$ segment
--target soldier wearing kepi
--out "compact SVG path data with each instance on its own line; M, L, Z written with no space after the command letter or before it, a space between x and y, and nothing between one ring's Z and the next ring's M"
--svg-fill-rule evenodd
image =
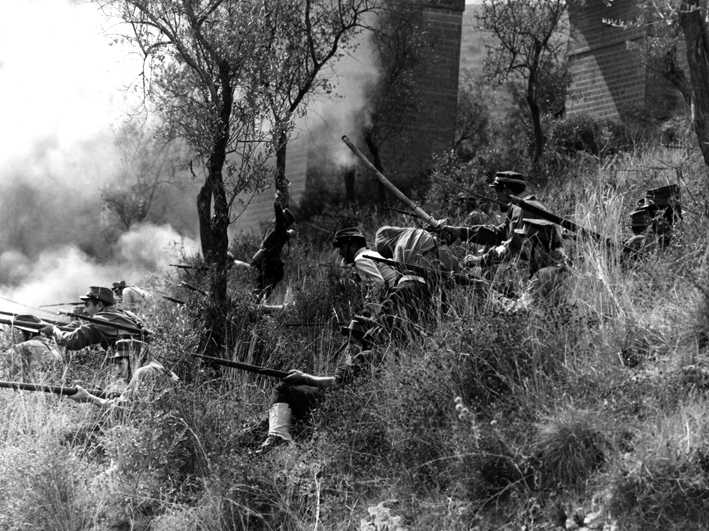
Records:
M315 376L296 370L291 371L272 392L269 414L269 428L267 437L257 453L264 453L281 444L293 442L292 429L293 420L305 420L313 408L324 398L326 389L335 389L340 386L348 384L372 368L379 360L373 348L372 334L375 329L371 320L356 316L347 327L343 327L342 333L348 336L349 345L347 358L343 364L338 367L334 376Z
M113 290L116 302L120 302L123 308L133 311L141 309L143 305L150 301L152 298L152 294L147 290L134 286L127 285L126 280L121 280L123 281L113 283Z
M364 255L382 258L380 254L375 251L368 249L365 235L356 227L347 227L336 232L333 242L333 247L337 248L345 264L353 265L356 273L361 282L366 286L365 302L381 303L390 288L396 285L398 274L388 265L365 258Z
M48 325L40 330L44 334L54 338L59 345L64 347L68 350L77 350L94 345L99 345L105 349L112 348L119 339L136 339L145 340L147 335L142 329L142 321L134 314L128 311L115 308L114 304L115 300L113 292L110 288L92 286L86 295L79 298L84 301L86 315L92 318L106 321L106 325L93 322L83 323L72 331L61 331L56 326Z
M23 382L35 382L61 367L63 359L55 342L41 335L37 328L28 326L22 323L34 323L41 325L42 321L34 315L18 315L13 318L13 329L15 333L15 344L9 353L6 361L8 365L8 376L14 377L18 374Z
M121 339L116 342L110 361L112 365L112 373L113 381L111 385L106 391L120 393L119 397L109 399L96 396L86 391L83 387L76 385L77 393L67 397L80 403L90 403L105 408L124 405L129 401L145 390L147 386L159 377L165 377L175 382L180 380L177 376L155 360L149 360L149 348L147 344L141 341L132 339Z
M681 219L680 191L678 185L669 185L658 188L647 190L644 197L638 201L636 208L630 215L633 236L624 242L624 258L636 258L642 254L667 247L671 242L673 235L673 226L675 222Z
M526 183L522 174L511 171L497 172L493 182L490 186L495 190L500 206L500 210L508 216L505 222L499 225L476 225L468 227L458 227L446 226L442 230L449 234L453 240L457 239L494 247L481 256L468 255L465 259L463 264L469 267L479 266L483 267L509 260L518 255L522 251L524 240L522 233L515 230L524 231L524 220L538 218L538 216L524 210L520 207L511 203L510 195L518 196L526 202L543 209L545 207L531 194L524 194L526 189ZM530 270L530 276L537 272Z

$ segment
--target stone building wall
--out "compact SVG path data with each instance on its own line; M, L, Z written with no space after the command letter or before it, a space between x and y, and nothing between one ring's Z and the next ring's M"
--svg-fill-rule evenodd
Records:
M421 175L430 165L433 154L452 148L454 142L457 105L462 23L465 0L421 0L423 23L429 39L429 55L424 73L420 77L417 93L422 103L419 112L405 118L407 134L381 146L381 154L387 165L385 172L390 179L396 182L406 181L410 176ZM309 152L312 156L312 140L307 131L301 131L298 137L288 145L286 168L286 175L290 183L291 203L297 205L305 192ZM265 225L273 218L273 188L251 199L248 207L233 226L232 231L262 234Z
M642 43L647 28L641 27L626 29L615 26L607 21L633 21L638 15L637 0L616 0L609 5L603 0L588 0L583 3L572 4L569 12L571 31L571 38L569 42L569 59L573 80L570 97L567 103L567 115L571 117L581 114L590 114L599 118L622 119L625 115L653 119L665 119L682 107L681 98L677 90L658 73L647 70L641 63L637 53L628 49L626 42Z

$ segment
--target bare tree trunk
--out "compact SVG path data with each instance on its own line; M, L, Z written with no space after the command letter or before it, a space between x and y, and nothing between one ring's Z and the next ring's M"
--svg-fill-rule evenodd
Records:
M690 75L693 98L692 103L694 108L693 121L694 129L706 166L709 167L709 124L708 120L709 108L709 47L699 0L684 0L681 5L680 18L680 25L684 33L687 51L687 58Z
M541 158L544 151L546 140L541 123L541 111L536 99L535 95L536 73L530 71L530 75L527 84L527 91L526 98L530 113L533 137L532 162L534 166Z
M197 208L199 224L200 240L203 257L207 263L212 262L212 250L213 246L211 228L211 205L212 193L208 179L200 190L197 196Z
M289 198L288 181L286 178L286 162L288 135L286 131L282 130L279 134L278 139L278 144L276 152L276 165L275 186L276 190L280 192L281 198L281 206L285 208L289 203Z

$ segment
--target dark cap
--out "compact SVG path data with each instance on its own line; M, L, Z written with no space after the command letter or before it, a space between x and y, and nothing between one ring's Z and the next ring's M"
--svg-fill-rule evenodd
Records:
M121 339L115 342L113 354L110 358L112 360L122 358L128 358L132 355L138 355L145 349L148 347L147 343L134 339Z
M112 305L115 303L115 299L113 291L109 288L92 286L85 296L80 296L79 298L84 301L91 300L97 300L103 302L108 305Z
M340 247L348 241L353 240L360 240L364 244L366 244L366 239L363 233L356 227L348 227L340 230L336 232L333 242L333 247Z
M501 172L497 172L493 181L489 186L495 188L500 188L504 186L521 187L526 189L526 183L523 175L520 173L512 171L503 171Z
M43 324L41 320L34 315L26 314L18 315L13 317L13 327L20 330L34 333L38 333L38 329L24 326L20 323L32 323Z

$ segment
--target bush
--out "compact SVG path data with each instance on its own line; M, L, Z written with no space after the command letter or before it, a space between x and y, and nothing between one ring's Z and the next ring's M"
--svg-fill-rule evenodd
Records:
M593 412L567 408L538 423L535 447L535 457L538 462L538 483L544 487L581 488L590 475L602 465L606 458L606 452L609 448L604 432L607 428L600 417Z

